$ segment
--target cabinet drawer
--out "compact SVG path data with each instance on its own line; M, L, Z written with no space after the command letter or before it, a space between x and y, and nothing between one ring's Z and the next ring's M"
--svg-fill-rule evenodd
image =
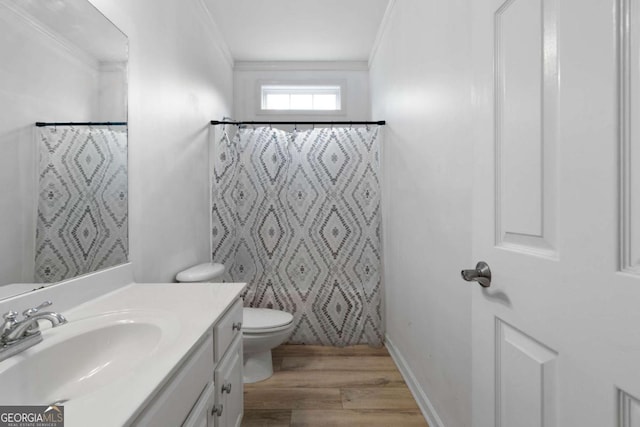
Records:
M216 363L220 361L228 347L235 337L241 335L241 328L237 327L242 325L243 301L239 298L227 311L214 327L214 342L215 361Z
M197 348L185 363L181 365L178 371L158 394L154 396L153 400L132 425L139 426L150 426L157 427L164 426L171 427L180 426L185 420L204 389L213 380L213 338L210 333L201 345Z

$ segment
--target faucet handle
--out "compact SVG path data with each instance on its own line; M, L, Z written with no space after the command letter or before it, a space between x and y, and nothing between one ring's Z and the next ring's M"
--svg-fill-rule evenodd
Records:
M4 314L3 317L4 321L1 326L0 335L6 333L4 332L10 330L19 322L15 319L17 319L18 314L16 311L10 310L10 311Z
M16 311L10 310L10 311L4 314L3 317L5 321L12 321L17 319L18 314Z
M27 318L31 317L41 309L52 305L51 301L47 300L42 303L36 307L25 310L22 314Z

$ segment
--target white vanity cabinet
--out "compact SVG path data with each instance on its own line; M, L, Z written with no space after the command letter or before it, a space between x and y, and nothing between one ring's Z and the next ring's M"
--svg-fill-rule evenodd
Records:
M242 350L242 300L238 297L224 313L182 364L168 382L155 396L130 426L167 427L240 427L243 415Z
M214 383L210 383L205 389L190 413L187 419L182 425L185 427L211 427L213 424L213 419L214 415L212 412L214 407L215 391Z
M241 328L242 324L242 300L237 300L226 316L227 322L219 322L214 329L214 339L217 344L215 349L225 349L225 351L215 351L216 359L216 366L214 372L215 396L215 405L214 410L216 427L240 427L243 413L243 376L242 369L243 365Z
M243 414L243 393L242 368L243 364L242 353L242 337L240 336L235 339L220 363L216 367L214 374L214 383L216 386L216 414L215 427L240 427Z

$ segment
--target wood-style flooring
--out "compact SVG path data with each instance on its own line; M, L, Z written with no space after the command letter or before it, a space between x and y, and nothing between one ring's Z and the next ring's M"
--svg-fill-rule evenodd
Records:
M244 384L244 410L243 427L270 426L319 426L326 427L343 426L428 427L415 401L386 348L371 348L367 346L357 346L342 348L318 346L284 345L273 350L274 375L267 380L253 384Z

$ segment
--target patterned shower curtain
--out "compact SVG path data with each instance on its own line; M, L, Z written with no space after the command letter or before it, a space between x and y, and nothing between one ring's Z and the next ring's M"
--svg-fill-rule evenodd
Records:
M295 327L289 342L294 343L344 346L362 343L381 346L383 339L381 280L381 233L378 126L370 128L324 128L290 133L272 128L240 129L232 141L225 132L215 145L213 174L212 217L213 260L226 265L225 281L248 282L245 306L281 309L294 314Z
M126 129L117 129L62 126L38 128L39 160L39 180L36 233L35 281L50 283L127 262L128 254L128 233L127 138Z

